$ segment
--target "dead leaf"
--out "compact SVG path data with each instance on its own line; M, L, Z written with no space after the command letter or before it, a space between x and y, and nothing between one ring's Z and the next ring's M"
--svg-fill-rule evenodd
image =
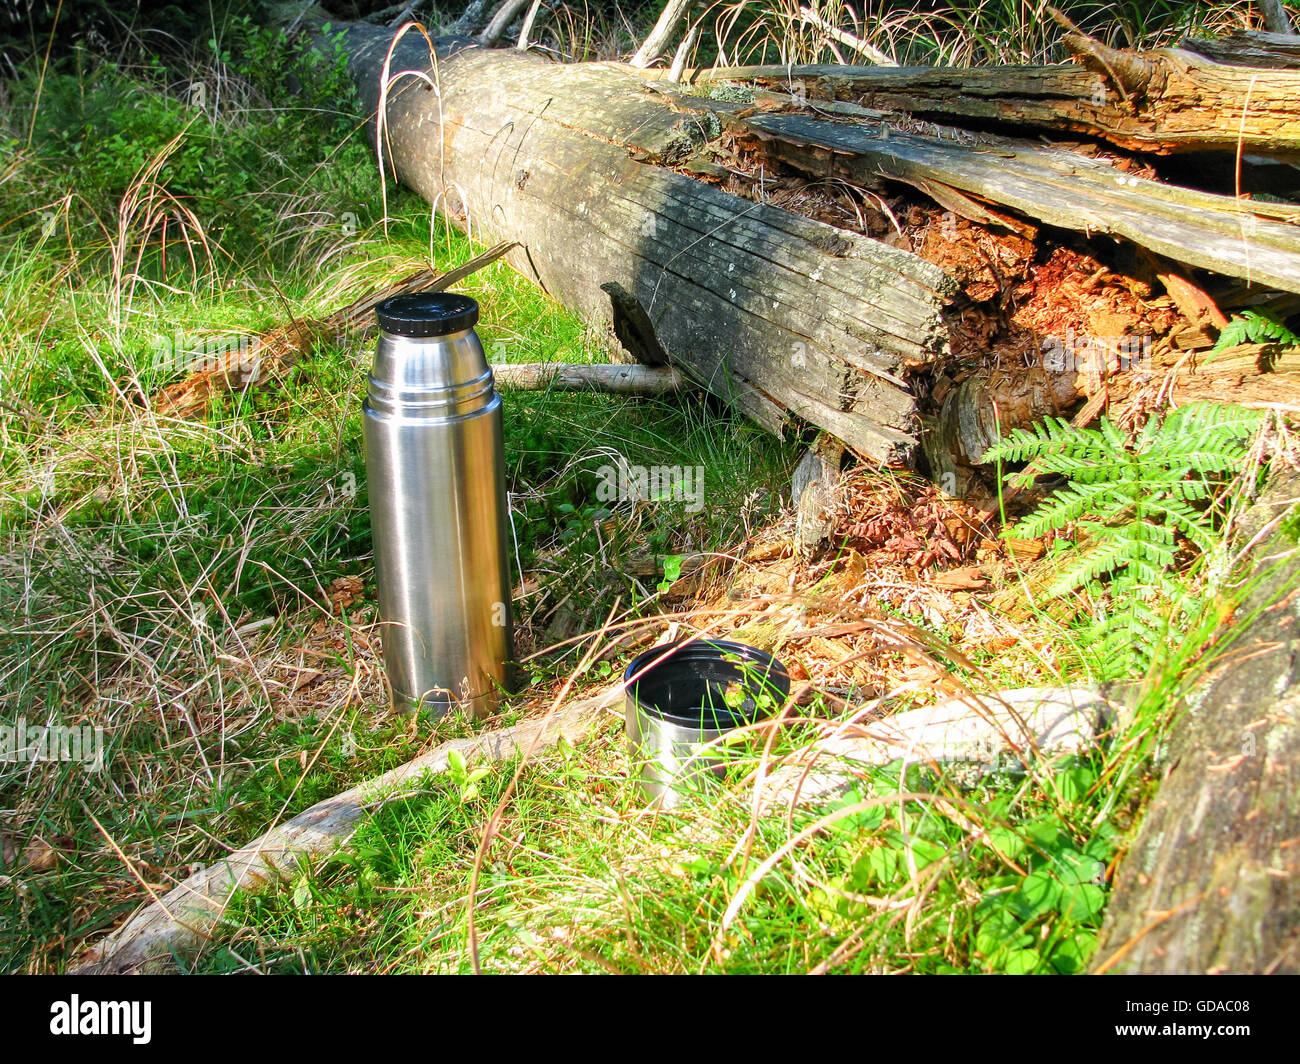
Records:
M361 579L355 576L342 576L334 579L330 584L329 599L334 613L339 614L362 597L364 584Z
M742 558L744 562L752 564L765 562L786 556L791 553L791 546L787 537L777 540L771 540L765 543L760 542L751 547Z
M39 837L34 837L28 843L23 852L23 863L32 871L46 871L53 868L57 865L60 856L59 851L43 839Z
M309 668L296 668L297 675L291 687L291 693L295 694L318 681L324 675L323 671Z

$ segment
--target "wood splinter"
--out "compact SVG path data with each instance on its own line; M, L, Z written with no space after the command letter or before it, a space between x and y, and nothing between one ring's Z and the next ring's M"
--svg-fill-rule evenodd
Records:
M671 367L655 367L636 364L617 364L577 365L557 363L525 363L521 364L492 364L492 370L498 389L573 391L598 391L625 395L656 396L674 393L689 387L689 380L678 370Z

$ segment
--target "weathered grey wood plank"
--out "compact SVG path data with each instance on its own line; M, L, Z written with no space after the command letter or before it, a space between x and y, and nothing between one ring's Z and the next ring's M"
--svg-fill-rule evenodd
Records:
M849 101L867 108L931 117L959 117L1021 130L1026 125L1098 136L1129 149L1163 153L1212 149L1260 154L1300 154L1300 69L1250 69L1219 63L1187 49L1167 49L1146 53L1122 52L1079 41L1088 57L1101 56L1121 80L1117 85L1101 64L971 68L886 68L869 66L777 65L692 70L682 75L683 84L729 81L751 82L787 90L805 98ZM662 72L642 71L648 79L662 77Z
M1201 55L1215 62L1241 66L1280 69L1300 69L1300 35L1259 31L1237 30L1225 37L1215 38L1185 38L1179 47Z

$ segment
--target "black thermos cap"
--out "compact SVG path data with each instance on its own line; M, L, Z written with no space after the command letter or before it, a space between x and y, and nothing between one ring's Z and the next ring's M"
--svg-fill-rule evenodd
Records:
M393 297L378 304L376 311L380 327L387 333L410 337L425 337L445 335L471 328L475 325L479 317L478 304L472 297L456 293L437 292L405 294Z

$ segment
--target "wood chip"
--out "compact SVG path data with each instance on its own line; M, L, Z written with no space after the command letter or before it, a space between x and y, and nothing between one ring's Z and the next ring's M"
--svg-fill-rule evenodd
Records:
M957 590L979 590L988 586L989 582L978 567L971 566L951 570L937 574L932 581L934 585L948 589Z

